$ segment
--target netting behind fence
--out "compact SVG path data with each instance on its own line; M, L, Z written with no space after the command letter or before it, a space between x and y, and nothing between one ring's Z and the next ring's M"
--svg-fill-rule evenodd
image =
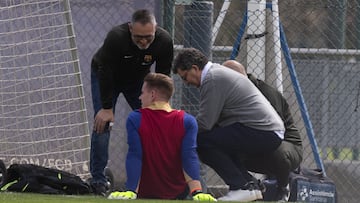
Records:
M0 158L8 165L13 163L36 164L68 171L84 176L89 174L88 165L89 135L85 104L75 41L71 18L71 14L68 1L48 0L46 1L1 1L0 6Z

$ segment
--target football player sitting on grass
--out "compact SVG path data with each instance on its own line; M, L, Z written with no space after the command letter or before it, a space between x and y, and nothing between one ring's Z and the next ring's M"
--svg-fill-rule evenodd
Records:
M139 198L152 199L188 199L189 197L197 201L217 201L212 195L203 193L200 181L200 164L196 150L196 143L198 127L195 118L191 115L181 110L172 109L169 102L174 90L173 80L168 76L158 73L150 73L145 77L140 97L142 108L134 111L129 114L126 125L128 140L128 151L126 159L126 168L127 174L126 191L121 192L117 191L111 193L107 199L135 199Z

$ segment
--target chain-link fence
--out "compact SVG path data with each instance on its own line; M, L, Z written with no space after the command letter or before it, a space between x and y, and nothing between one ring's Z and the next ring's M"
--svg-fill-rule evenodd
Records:
M356 202L360 197L358 191L360 186L359 143L360 68L358 60L360 52L360 0L293 0L281 1L271 6L271 1L261 0L217 0L209 1L173 0L70 0L70 4L85 94L86 106L90 130L93 122L93 112L90 87L90 62L93 55L102 44L107 32L114 26L129 20L133 11L142 8L150 9L155 13L159 24L168 30L174 37L175 51L190 46L198 48L208 55L213 62L220 63L229 58L235 58L247 67L247 70L282 91L289 103L295 120L304 140L304 157L303 166L313 168L320 166L315 155L320 156L320 161L325 167L327 175L335 180L340 202ZM125 120L131 109L121 96L117 104L115 125L112 132L110 147L110 160L108 165L114 174L117 188L122 188L125 180L125 157L127 149L125 130ZM198 90L184 85L178 77L174 76L177 89L172 101L173 107L183 109L193 114L197 114ZM222 187L224 183L211 169L206 168L206 180L210 188ZM313 150L309 136L315 137L319 153ZM287 42L288 50L284 49L283 42ZM284 53L290 51L291 59ZM291 70L295 71L295 83ZM280 32L279 23L283 28L283 33ZM305 110L301 102L305 104Z
M197 1L193 4L189 1L141 1L111 0L105 1L81 0L72 0L71 5L78 45L90 125L92 121L92 107L90 97L90 65L91 57L100 46L108 30L113 26L128 20L134 10L140 8L150 8L156 13L159 24L168 30L174 37L175 51L188 46L199 48L211 58L213 62L221 63L225 60L234 57L246 66L248 70L281 90L289 102L293 115L304 139L304 156L303 167L319 167L314 158L314 152L308 137L309 128L303 120L307 119L311 122L320 155L328 176L334 179L336 183L340 202L355 202L359 197L357 191L360 185L359 146L359 118L360 70L358 60L360 41L360 2L354 0L320 1L303 0L291 1L280 1L278 5L279 16L276 15L276 7L265 6L265 1L226 0L206 1ZM124 161L127 148L124 128L126 115L131 110L124 100L120 100L116 113L116 125L111 138L111 155L109 165L120 184L125 180ZM196 115L198 100L198 90L183 85L179 77L175 76L177 92L172 101L174 107L184 109ZM301 111L293 83L289 73L289 67L284 56L284 50L281 49L278 22L283 26L285 36L292 58L300 89L308 112L308 117L304 117ZM206 180L209 186L215 188L224 184L211 169L207 168Z

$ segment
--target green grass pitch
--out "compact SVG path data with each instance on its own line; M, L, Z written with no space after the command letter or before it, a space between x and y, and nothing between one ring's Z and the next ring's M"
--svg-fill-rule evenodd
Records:
M4 192L0 192L0 203L88 203L119 202L123 203L127 202L138 203L190 203L190 202L194 203L196 201L186 200L151 200L145 199L139 200L141 199L135 200L109 200L103 197L88 195L83 195L79 196L75 195L50 195L38 194L26 193ZM257 201L257 203L262 203L258 201Z

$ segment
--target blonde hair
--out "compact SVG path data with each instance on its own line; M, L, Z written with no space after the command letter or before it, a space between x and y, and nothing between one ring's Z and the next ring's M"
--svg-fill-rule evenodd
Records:
M165 99L170 100L170 99L174 92L174 84L173 79L168 76L164 74L158 73L148 73L144 79L144 82L146 82L148 88L151 89L155 89L159 91L164 97Z

